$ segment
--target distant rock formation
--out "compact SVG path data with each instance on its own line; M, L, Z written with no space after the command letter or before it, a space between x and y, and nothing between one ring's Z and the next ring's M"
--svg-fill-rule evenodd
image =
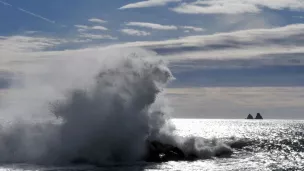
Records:
M253 117L250 113L247 117L247 119L253 119Z
M257 119L263 119L263 118L260 113L257 113L256 117L254 118Z

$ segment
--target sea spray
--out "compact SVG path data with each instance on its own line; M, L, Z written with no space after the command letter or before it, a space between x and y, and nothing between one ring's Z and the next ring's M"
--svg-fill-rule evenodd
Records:
M174 126L171 122L164 96L163 89L170 80L174 79L165 62L158 59L155 53L139 49L114 49L96 50L91 50L60 52L49 55L41 59L37 58L24 62L19 65L16 73L22 73L17 81L12 85L6 98L6 108L2 108L2 112L6 117L10 115L17 116L6 120L7 124L3 124L0 134L0 162L17 162L45 164L69 164L74 161L78 161L101 164L124 162L133 162L141 160L147 153L147 141L155 141L179 147L187 155L195 155L202 158L215 156L218 152L231 150L228 146L219 142L214 142L195 137L191 138L178 137L174 132Z
M95 78L95 84L90 88L86 90L73 90L66 100L60 101L53 106L53 111L55 115L63 120L60 130L61 148L60 150L65 159L72 160L75 158L80 158L95 163L120 162L137 161L144 157L147 138L154 134L159 134L160 130L165 127L168 121L165 117L165 113L159 108L152 109L151 105L157 100L157 96L164 86L172 77L170 72L161 61L151 61L138 57L133 57L121 58L114 68L100 71Z
M33 62L24 62L22 66L17 68L15 73L22 73L22 79L18 80L19 85L12 85L6 98L8 102L6 107L1 109L4 114L18 116L5 120L10 123L5 124L1 130L0 149L0 162L25 162L29 163L66 164L77 159L87 160L92 163L131 162L141 160L146 152L146 142L148 138L159 139L159 133L165 134L172 128L164 109L162 89L173 77L165 62L148 57L156 55L140 49L131 50L121 49L119 51L103 50L98 50L98 54L85 51L77 53L74 56L64 53L59 56L46 57Z

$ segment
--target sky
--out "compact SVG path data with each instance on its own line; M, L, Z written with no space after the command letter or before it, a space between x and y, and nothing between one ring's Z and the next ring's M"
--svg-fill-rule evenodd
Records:
M248 113L254 114L260 112L267 119L304 119L304 0L273 0L269 1L261 0L113 0L109 1L91 0L54 0L50 1L32 0L0 0L0 90L9 90L11 80L15 79L12 70L12 63L28 63L27 56L33 57L31 62L36 62L43 57L62 54L68 52L72 54L89 49L92 53L100 48L108 47L125 48L140 47L154 52L163 59L169 61L169 66L176 80L168 86L167 92L173 111L172 116L186 118L245 118Z

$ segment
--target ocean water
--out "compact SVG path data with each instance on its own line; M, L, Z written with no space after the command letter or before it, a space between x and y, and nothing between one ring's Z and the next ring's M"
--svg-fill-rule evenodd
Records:
M154 171L158 170L187 171L275 171L304 170L304 141L303 137L304 121L288 120L234 120L190 119L173 119L173 122L176 126L176 133L184 137L189 137L194 136L207 138L205 139L227 142L237 142L243 148L233 148L233 152L232 156L226 157L212 157L208 159L202 159L191 162L169 162L157 164L155 163L132 163L120 165L111 165L102 167L88 166L80 166L58 167L44 166L25 164L10 164L1 166L0 170L19 171L23 170L32 171L44 170L51 171L59 170L64 171L84 170L117 171L131 170Z

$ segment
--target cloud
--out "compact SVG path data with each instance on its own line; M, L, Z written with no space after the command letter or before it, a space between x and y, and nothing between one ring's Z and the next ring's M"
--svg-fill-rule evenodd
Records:
M137 36L148 36L152 34L149 32L143 31L132 29L123 29L119 31L121 32L128 35Z
M92 18L87 21L89 21L95 23L107 23L107 21L100 19L96 18Z
M3 52L10 53L21 53L28 52L39 51L43 50L47 48L53 47L63 42L63 40L53 38L39 37L19 36L10 36L8 37L0 37L0 50L2 53L0 54L6 54ZM1 58L0 60L1 62Z
M153 29L158 30L175 30L179 29L175 26L171 25L162 25L153 23L141 22L129 22L125 24L128 26L132 26L141 27Z
M92 27L84 25L75 25L75 26L78 30L80 32L84 32L88 31L95 30L107 31L108 29L106 27L100 26L92 26Z
M95 34L83 33L85 34L81 34L80 37L82 38L93 39L97 40L95 39L103 39L116 40L117 38L110 35Z
M54 38L42 37L38 37L22 36L14 35L16 36L1 37L0 35L0 54L2 54L0 58L0 72L3 71L8 71L11 69L12 65L18 64L20 62L26 62L31 61L38 62L41 57L38 53L38 55L33 55L36 53L50 49L55 47L60 44L64 42L64 40Z
M108 30L108 29L102 26L94 26L90 28L93 30L101 30L105 31Z
M89 29L91 27L84 25L75 25L76 28L81 29Z
M279 10L286 9L298 11L304 10L304 2L301 0L281 0L275 1L253 0L241 0L243 1L237 0L196 0L198 1L188 3L184 3L174 8L172 8L172 10L178 13L195 14L228 14L251 13L257 13L263 10L263 8L269 8L275 10Z
M245 30L226 33L218 33L211 35L201 35L191 36L168 40L160 41L143 41L131 42L119 45L120 46L143 47L157 52L160 54L164 55L173 60L205 59L223 60L230 59L246 59L270 55L304 53L304 24L295 24L282 27L267 29L259 29Z
M123 9L138 8L145 8L150 7L163 6L167 5L169 3L175 2L179 2L182 0L147 0L145 1L144 1L128 4L119 8L119 9Z
M295 65L304 65L304 59L300 58L304 55L304 24L294 24L288 26L266 29L256 29L246 30L224 33L216 33L212 35L200 35L190 36L167 40L159 41L142 41L130 42L112 45L107 45L110 47L115 47L119 48L128 47L142 47L156 52L171 61L177 61L179 62L193 60L191 66L199 60L211 66L215 66L211 61L216 61L217 64L223 64L217 66L231 66L235 64L240 65L245 64L242 60L260 59L264 61L251 61L255 63L271 65L272 63L280 65L290 64ZM16 52L32 51L45 49L70 42L61 40L45 38L18 36L13 36L11 37L0 37L0 44L1 54ZM90 34L85 32L78 35L82 39L87 39L96 40L100 39L105 40L115 40L117 38L107 34ZM128 30L124 30L125 34L141 35L145 35L146 33L136 31L134 32L135 29L130 29ZM79 25L75 27L86 29L88 26ZM221 63L221 61L232 61L232 63Z
M189 26L181 26L180 28L188 30L192 30L198 32L205 31L205 29L197 27Z
M0 3L2 3L4 5L8 6L12 6L12 5L6 2L2 1L0 1Z

